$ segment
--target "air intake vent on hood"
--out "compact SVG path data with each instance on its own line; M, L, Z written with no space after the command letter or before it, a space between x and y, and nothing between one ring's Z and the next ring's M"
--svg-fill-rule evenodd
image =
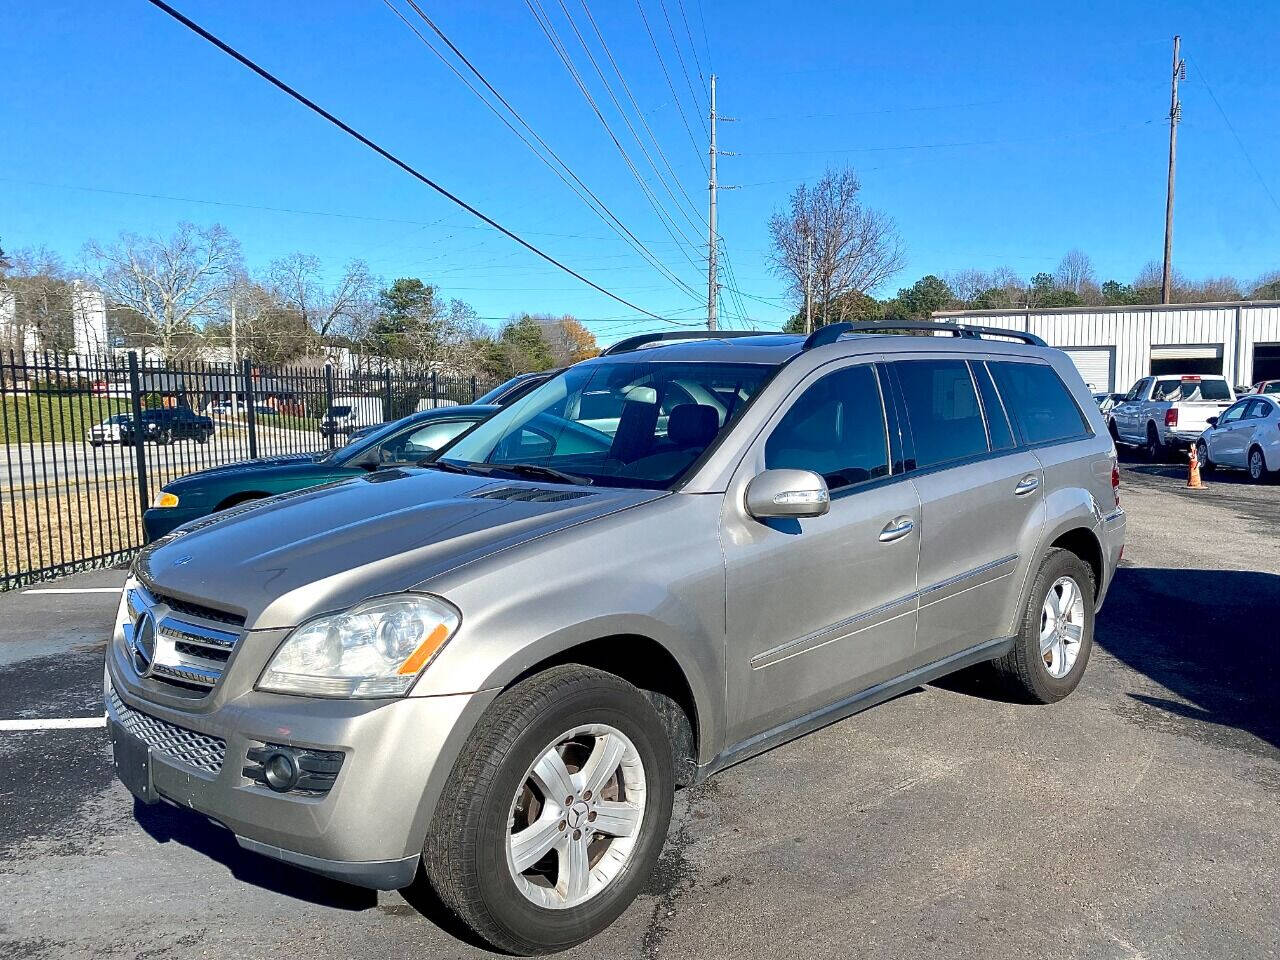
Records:
M592 495L584 491L560 490L521 486L503 486L488 489L475 493L473 497L482 499L509 500L532 502L560 502Z

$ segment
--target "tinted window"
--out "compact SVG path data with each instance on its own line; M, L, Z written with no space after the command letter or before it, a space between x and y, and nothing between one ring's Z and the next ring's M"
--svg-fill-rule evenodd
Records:
M811 470L823 476L832 491L889 474L887 445L882 404L876 376L870 365L857 365L828 374L809 386L792 405L767 440L765 450L765 467Z
M1012 449L1015 445L1011 429L1001 401L991 380L986 364L982 362L971 364L977 381L989 432L990 446L992 450L1001 450Z
M1263 386L1260 392L1264 394L1273 394L1280 393L1280 381L1271 381Z
M1088 425L1065 385L1053 368L1045 364L1000 361L989 364L1006 407L1025 442L1030 444L1060 440L1090 433Z
M987 452L987 436L968 364L960 360L924 360L895 362L914 444L916 467L923 468Z
M1271 404L1263 400L1252 400L1247 416L1250 418L1263 418L1267 417L1273 408Z
M433 422L395 437L385 443L380 449L380 458L383 463L398 463L415 462L433 453L455 438L476 421L472 420L449 420Z
M1163 379L1157 380L1152 400L1177 402L1184 401L1192 402L1203 401L1227 401L1233 399L1227 384L1224 380L1208 380L1196 377L1192 378Z

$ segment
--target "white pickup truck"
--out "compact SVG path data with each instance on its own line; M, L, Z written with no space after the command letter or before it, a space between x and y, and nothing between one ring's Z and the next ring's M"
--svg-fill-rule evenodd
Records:
M1208 426L1207 418L1217 416L1235 401L1235 394L1229 382L1223 376L1194 374L1151 375L1138 381L1111 412L1111 431L1116 443L1142 449L1150 460L1162 461L1171 450L1187 449Z

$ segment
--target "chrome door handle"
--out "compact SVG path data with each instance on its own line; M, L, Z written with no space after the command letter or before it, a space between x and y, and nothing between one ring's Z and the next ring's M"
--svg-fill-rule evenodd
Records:
M1034 474L1028 474L1021 479L1014 488L1014 494L1017 496L1024 496L1037 490L1039 486L1039 478Z
M879 534L879 541L885 543L897 541L909 535L914 530L914 522L910 517L902 516L889 521Z

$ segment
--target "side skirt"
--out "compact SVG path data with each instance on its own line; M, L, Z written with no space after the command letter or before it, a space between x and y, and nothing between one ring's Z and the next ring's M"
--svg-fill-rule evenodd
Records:
M698 768L695 782L699 782L727 768L864 710L882 703L923 684L970 666L1001 657L1011 650L1014 637L1004 637L991 640L918 668L898 677L858 692L796 719L777 726L724 749L710 761Z

